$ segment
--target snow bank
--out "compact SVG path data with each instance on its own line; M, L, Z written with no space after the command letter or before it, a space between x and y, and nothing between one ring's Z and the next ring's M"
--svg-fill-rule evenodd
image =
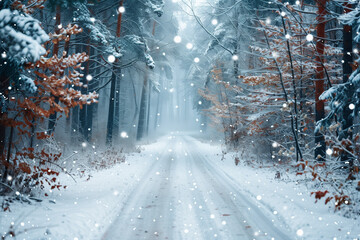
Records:
M18 202L12 203L10 206L11 212L0 212L0 233L4 234L9 230L11 225L13 225L15 234L19 239L40 240L78 240L82 239L87 240L94 239L98 240L116 217L131 192L131 190L135 188L142 176L155 160L152 156L156 154L164 147L165 141L163 141L144 148L144 153L129 154L126 158L125 163L119 164L112 168L97 172L90 173L90 179L88 174L82 178L77 179L77 184L67 175L61 176L60 182L69 187L65 190L49 192L49 197L45 198L43 202L30 205L26 203L22 204Z
M316 189L308 189L303 183L297 183L298 177L289 174L286 181L275 179L275 174L274 170L266 168L254 168L243 165L235 166L235 154L227 154L222 162L221 159L221 147L202 143L198 141L197 146L203 152L208 152L207 159L229 176L232 180L236 181L241 189L243 189L244 195L248 196L250 200L256 201L261 208L270 215L286 225L297 239L315 240L324 239L329 240L360 239L360 221L343 217L338 213L334 213L333 208L323 204L323 200L315 204L314 198L309 194Z

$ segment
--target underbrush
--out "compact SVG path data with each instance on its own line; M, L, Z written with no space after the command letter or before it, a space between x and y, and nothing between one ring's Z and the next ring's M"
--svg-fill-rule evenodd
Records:
M293 161L294 157L290 149L286 149L279 146L276 152L272 151L269 159L269 155L260 157L252 153L247 149L243 151L236 151L233 157L235 166L242 164L254 168L265 168L274 172L274 179L286 182L293 182L304 185L308 189L309 195L313 198L316 203L324 204L334 211L339 213L344 216L350 218L357 218L360 214L360 182L359 165L357 160L353 161L351 168L348 163L341 161L340 154L331 156L325 161L314 160L310 154L305 155L307 160ZM227 151L223 151L224 156Z
M315 202L320 202L330 206L336 211L340 211L345 217L354 217L360 215L360 210L359 206L360 202L360 189L359 172L349 168L346 164L339 159L335 158L334 159L330 158L325 162L313 161L302 161L295 165L295 174L302 177L310 187L311 191L311 196L315 197Z
M11 203L18 202L30 204L43 201L52 191L59 191L68 188L69 182L64 180L66 175L72 179L75 183L77 179L84 178L89 181L93 172L111 168L126 161L126 154L123 149L109 148L95 149L95 147L86 145L79 150L74 150L66 149L52 138L48 138L45 144L31 148L16 149L14 153L9 155L7 159L3 159L1 162L4 167L1 171L0 189L1 203L1 207L2 211L11 211ZM131 151L140 152L139 147Z
M61 148L54 139L49 138L44 145L31 148L16 149L16 152L12 154L8 154L6 159L2 159L2 164L4 167L2 170L2 178L0 184L0 196L3 196L1 207L3 211L11 211L11 203L16 201L30 204L34 202L41 202L43 197L47 197L48 193L56 190L60 191L67 188L67 185L61 183L60 174L63 173L73 177L61 163L69 157L64 157L62 153Z

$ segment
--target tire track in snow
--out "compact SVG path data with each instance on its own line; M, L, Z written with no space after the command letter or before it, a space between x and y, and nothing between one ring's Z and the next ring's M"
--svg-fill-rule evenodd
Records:
M213 230L211 235L204 239L211 239L215 237L219 239L253 239L254 237L252 233L245 227L250 224L244 223L245 219L240 212L246 208L243 206L235 206L232 201L233 195L229 195L230 191L218 184L217 178L214 178L207 168L204 168L202 156L199 155L193 148L193 143L186 139L184 139L191 157L188 159L191 163L195 178L199 184L198 186L201 190L203 202L206 205L207 211L202 211L198 213L202 218L211 220L211 224L209 224Z
M273 225L270 219L250 200L243 195L235 180L218 169L204 156L205 152L196 148L196 140L190 137L178 135L169 139L165 149L158 160L149 169L129 196L118 217L103 236L102 240L131 240L144 239L148 240L163 239L175 240L180 239L198 240L221 239L230 240L234 239L238 240L253 239L261 240L266 239L291 239Z
M102 238L102 240L151 239L172 239L172 225L173 219L171 219L172 215L162 214L169 211L169 203L168 205L171 189L170 184L171 178L166 176L167 173L171 172L172 163L171 159L172 153L167 151L168 147L172 144L170 141L166 148L154 165L150 167L146 174L142 178L131 194L129 196L124 206L121 210L118 217L111 225Z
M251 201L241 193L241 190L236 181L231 177L217 168L202 154L206 153L200 153L196 147L195 141L198 141L190 137L186 136L184 138L188 146L191 146L190 151L197 160L198 169L202 168L206 170L204 174L208 176L207 178L213 180L212 183L217 192L229 192L236 193L236 199L230 198L223 194L220 195L227 204L233 206L230 208L234 210L239 209L238 217L244 218L247 222L246 226L250 226L247 229L249 233L253 232L252 238L257 239L270 239L274 238L276 240L281 239L288 240L292 239L284 233L284 229L280 229L275 224L280 222L274 220L274 222L267 217L255 203ZM230 239L236 239L235 237Z
M176 239L189 239L193 240L212 239L214 238L214 232L213 224L208 214L210 211L204 199L201 191L196 184L195 176L193 174L193 166L191 156L186 152L187 146L182 143L184 143L182 138L177 136L177 163L176 172L174 173L177 177L177 188L176 197L180 203L177 204L176 215L177 224L180 228L176 230L181 234Z

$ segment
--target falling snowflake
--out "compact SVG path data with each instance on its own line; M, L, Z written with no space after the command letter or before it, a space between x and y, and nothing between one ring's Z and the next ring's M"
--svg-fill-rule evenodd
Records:
M127 132L123 131L123 133L122 131L120 135L121 137L122 138L128 138L128 136Z
M333 154L333 150L329 148L326 150L326 154L330 156L331 155Z
M191 43L187 43L186 48L190 50L191 49L193 48L193 44Z
M180 36L175 36L174 39L173 39L175 43L180 43L182 40Z
M93 78L90 74L86 76L86 80L89 81L91 81Z
M108 60L109 63L111 63L115 62L115 56L113 55L109 55L107 60Z
M125 12L125 7L121 6L118 8L118 12L122 14L123 13Z
M313 41L314 37L312 34L308 34L306 37L306 40L310 42Z
M218 20L216 19L212 19L211 24L213 25L217 25L218 24Z
M304 233L302 229L298 229L296 233L298 236L303 236Z

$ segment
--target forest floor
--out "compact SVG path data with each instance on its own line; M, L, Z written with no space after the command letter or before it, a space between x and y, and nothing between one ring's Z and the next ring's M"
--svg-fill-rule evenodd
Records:
M0 233L4 234L12 227L18 239L38 240L43 239L89 240L156 239L260 239L334 239L360 239L360 221L343 217L321 202L315 204L314 199L310 197L310 190L303 184L298 184L294 176L288 175L282 179L275 179L275 171L264 168L254 168L241 164L234 166L234 155L228 154L222 159L221 146L200 141L186 134L175 134L160 138L156 143L145 145L140 153L127 154L125 162L108 169L97 171L77 179L77 184L64 174L62 182L68 185L68 190L54 191L43 202L30 204L15 202L11 205L11 212L0 212Z

